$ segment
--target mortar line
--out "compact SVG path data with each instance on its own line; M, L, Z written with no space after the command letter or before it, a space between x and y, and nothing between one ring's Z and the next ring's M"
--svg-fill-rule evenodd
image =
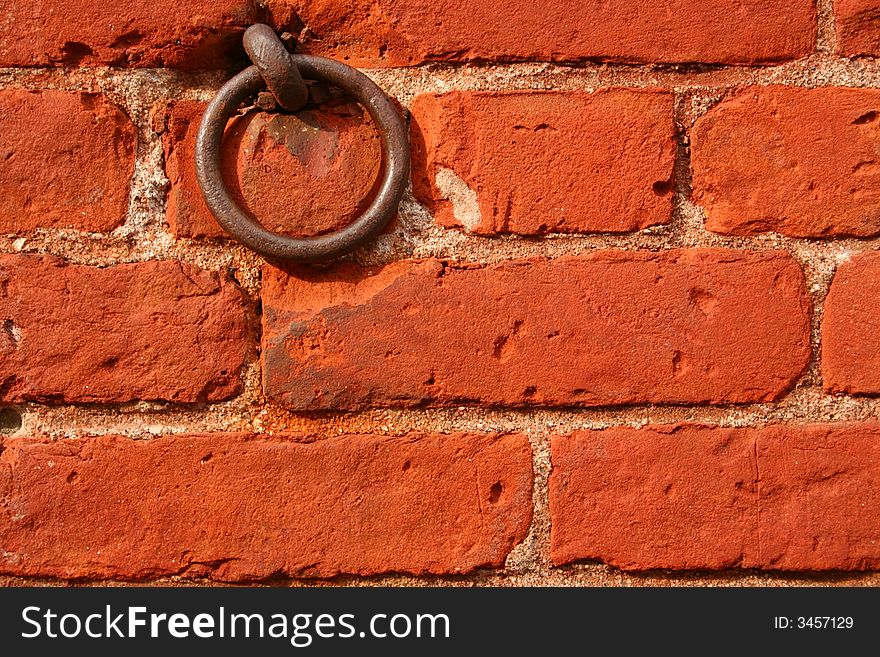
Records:
M525 409L489 409L478 407L442 409L378 409L349 413L298 413L287 411L265 401L260 390L257 364L252 364L245 393L233 401L197 409L183 409L169 405L141 402L95 408L84 406L50 406L39 404L20 404L25 422L16 435L53 439L115 434L137 438L197 433L238 432L270 436L287 436L293 439L330 439L347 434L372 433L383 435L402 435L417 431L442 433L465 432L513 432L538 435L567 435L575 431L624 426L639 428L649 425L690 424L725 427L761 427L774 424L801 425L836 423L873 422L880 419L880 398L827 395L817 386L799 386L781 402L738 406L632 405L606 408L564 409L543 408Z
M409 106L415 88L421 93L447 91L457 89L484 89L494 91L525 89L561 90L588 89L612 86L686 89L781 84L810 87L837 86L880 87L880 60L873 58L853 59L832 54L833 45L825 45L819 52L801 59L782 63L757 66L735 65L687 65L596 63L497 63L423 64L411 67L367 68L360 69L373 79L389 86L393 95ZM166 89L175 89L178 95L163 97L207 100L230 74L224 71L188 72L169 69L135 69L99 67L75 69L43 68L0 68L0 88L45 89L53 88L86 91L112 91L120 80L137 80L139 84ZM831 44L834 20L829 0L820 0L820 8L827 16L822 23L823 43Z
M549 480L551 470L551 437L547 434L536 432L526 432L531 447L533 476L532 505L532 518L528 533L524 540L511 551L505 562L504 571L511 574L524 574L545 570L549 567L550 537Z
M835 8L834 5L835 0L816 0L817 26L817 40L816 47L819 52L830 53L834 53L838 45L837 41Z
M414 587L529 586L626 586L630 587L653 586L804 586L811 587L834 586L880 586L880 571L844 571L810 572L763 571L751 569L730 569L718 571L649 571L643 572L623 571L601 564L585 562L579 564L520 574L500 571L482 570L462 576L412 576L408 575L340 576L328 579L288 578L272 578L250 582L256 586L321 587L410 586ZM56 578L0 576L0 586L78 585L119 586L225 586L223 582L204 577L190 578L183 576L162 577L132 581L98 579L66 580Z

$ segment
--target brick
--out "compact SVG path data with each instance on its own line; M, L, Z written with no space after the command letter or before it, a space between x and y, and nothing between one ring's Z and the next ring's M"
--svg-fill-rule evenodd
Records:
M296 28L297 24L285 2L274 0L267 3L254 0L193 0L184 6L176 0L129 0L123 3L112 3L99 0L50 0L38 3L7 2L0 21L0 66L92 66L101 65L145 67L218 68L245 60L240 38L245 28L255 22L269 22L277 28Z
M536 3L529 0L510 0L501 4L487 1L433 0L379 0L369 3L340 2L336 0L294 0L290 2L308 29L305 47L312 53L336 57L358 66L405 66L431 61L514 61L518 60L567 61L594 59L630 62L660 62L755 63L797 58L814 51L817 17L811 0L664 0L657 2L557 0L551 3Z
M20 90L5 90L0 93L0 231L15 234L42 228L66 228L100 232L109 231L123 223L128 205L130 181L134 169L136 132L129 118L100 94L45 90L36 92Z
M271 114L251 112L234 120L228 129L223 155L224 178L236 201L270 230L301 236L311 236L341 229L366 209L377 189L382 162L381 142L369 116L358 104L335 102L291 114ZM219 237L227 235L207 209L196 180L193 163L196 135L205 105L190 100L174 103L167 115L167 129L163 137L167 174L171 182L166 215L171 231L179 237Z
M809 310L802 272L790 255L777 251L756 252L706 249L654 253L606 251L587 256L511 261L488 265L449 264L433 260L400 262L376 269L343 264L329 270L298 268L289 273L267 266L263 272L263 369L265 394L291 408L301 410L342 410L376 407L447 406L467 404L510 406L595 406L640 403L739 403L778 400L805 369L809 356Z
M651 427L643 429L616 428L592 432L587 431L552 439L552 471L550 482L552 562L559 565L583 559L598 560L627 570L744 568L804 571L877 569L880 565L880 424L773 426L761 429L737 429L684 426Z
M426 204L441 225L462 227L479 234L515 233L529 235L548 233L627 232L669 222L672 209L674 138L672 94L654 91L605 90L594 93L570 92L457 92L419 96L413 105L414 189L417 198Z
M848 56L880 56L880 4L875 0L836 0L834 4L837 33L837 53Z
M599 560L624 569L673 568L677 569L726 568L740 565L750 535L754 535L757 516L754 500L755 474L755 444L742 430L687 427L662 427L639 430L619 428L552 438L550 493L553 563L563 564L582 559Z
M0 572L20 576L140 579L170 575L205 576L224 581L242 581L278 577L330 577L342 573L365 575L390 572L457 574L487 566L500 567L509 551L526 536L531 518L532 469L529 442L521 435L411 434L401 438L351 434L303 444L294 436L265 437L225 434L167 437L150 440L104 437L46 443L25 439L6 440L0 463L0 509Z
M826 425L803 427L776 426L759 433L757 439L757 459L759 470L759 567L788 570L877 570L880 566L880 424Z
M857 256L839 266L824 305L822 332L822 351L821 368L825 388L830 392L856 394L880 394L880 300L880 252L869 252Z
M176 261L154 261L101 268L69 264L50 256L1 255L0 264L0 397L4 402L97 403L126 402L134 400L166 400L176 402L202 402L228 399L240 390L240 371L251 352L249 312L243 293L228 275L205 271Z
M848 235L869 236L880 234L880 165L876 148L880 127L880 90L827 88L815 89L766 87L752 88L717 106L697 122L692 131L694 201L704 206L708 216L707 229L725 234L750 235L772 230L795 238Z

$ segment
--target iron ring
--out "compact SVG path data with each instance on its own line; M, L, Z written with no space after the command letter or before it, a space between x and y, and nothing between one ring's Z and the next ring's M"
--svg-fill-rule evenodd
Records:
M407 127L394 105L379 87L366 76L355 69L334 60L295 53L291 58L305 78L326 81L348 93L367 110L377 127L383 145L384 175L379 191L364 213L345 228L329 234L308 238L293 238L269 231L236 204L222 178L220 153L226 126L244 100L264 88L265 83L256 66L251 66L228 81L207 108L198 131L195 152L196 175L206 203L220 225L241 243L269 259L303 262L327 261L345 255L377 236L394 217L408 181L410 165L410 153Z

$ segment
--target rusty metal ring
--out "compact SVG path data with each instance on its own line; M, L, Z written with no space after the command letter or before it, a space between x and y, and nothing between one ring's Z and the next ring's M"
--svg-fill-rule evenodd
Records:
M225 185L221 171L221 147L226 126L244 100L266 87L257 66L251 66L227 82L207 108L197 134L195 160L197 178L207 205L221 226L241 243L269 259L305 262L314 262L334 259L346 254L378 235L395 215L407 183L410 166L410 152L406 125L394 105L378 86L362 73L340 62L315 56L294 54L290 57L305 78L325 81L347 92L365 108L375 122L383 144L384 176L379 191L364 213L343 230L310 238L293 238L269 231L237 205Z

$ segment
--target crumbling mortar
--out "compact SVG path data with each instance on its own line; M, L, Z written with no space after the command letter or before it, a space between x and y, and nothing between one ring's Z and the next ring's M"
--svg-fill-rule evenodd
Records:
M837 47L836 23L834 11L834 0L816 0L817 8L818 28L817 35L817 51L824 53L834 53Z

